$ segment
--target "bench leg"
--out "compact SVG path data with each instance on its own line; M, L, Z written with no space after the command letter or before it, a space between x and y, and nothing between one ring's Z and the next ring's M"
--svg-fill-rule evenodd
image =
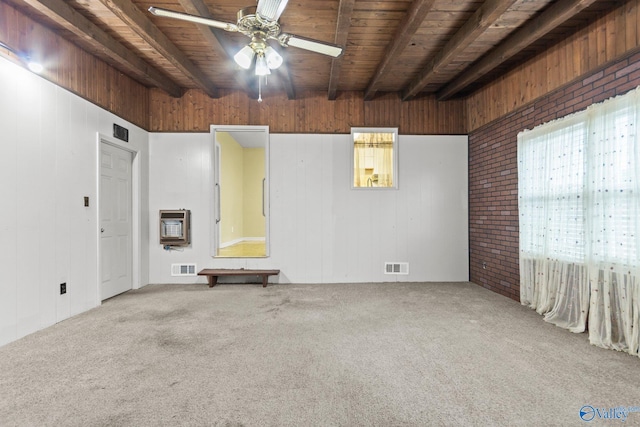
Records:
M263 275L263 288L267 287L268 277L268 275Z
M209 288L214 287L217 283L217 276L208 276Z

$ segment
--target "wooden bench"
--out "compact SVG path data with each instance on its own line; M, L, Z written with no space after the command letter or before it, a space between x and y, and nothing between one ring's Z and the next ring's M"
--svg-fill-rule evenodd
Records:
M267 287L268 277L272 275L278 275L281 270L263 270L241 269L203 269L197 274L201 276L207 276L209 285L209 287L214 287L217 283L218 277L223 276L262 276L263 287Z

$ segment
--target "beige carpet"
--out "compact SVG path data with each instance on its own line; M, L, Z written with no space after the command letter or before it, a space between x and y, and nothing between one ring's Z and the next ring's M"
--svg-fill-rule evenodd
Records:
M0 348L0 426L320 426L599 425L621 425L619 420L594 419L590 424L581 420L579 410L587 404L598 410L616 407L640 406L640 358L591 346L584 334L576 335L544 322L540 316L517 303L469 283L278 285L220 285L210 290L204 285L153 285L111 299L98 308ZM640 413L629 413L625 425L640 425Z

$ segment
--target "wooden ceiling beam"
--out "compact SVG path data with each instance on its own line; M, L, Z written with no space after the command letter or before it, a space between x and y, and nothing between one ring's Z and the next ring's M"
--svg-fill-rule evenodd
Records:
M343 62L344 54L351 24L351 18L353 11L355 0L340 0L338 11L338 17L336 27L336 33L334 43L339 46L343 46L343 53L340 57L332 59L330 74L328 93L328 100L335 100L337 95L337 89L340 77Z
M154 86L166 92L173 97L182 97L182 88L158 70L150 65L133 52L90 21L62 0L24 0L25 3L47 16L55 22L81 39L96 52L100 52L116 63L128 69L140 81L150 86Z
M403 92L402 99L407 100L415 96L439 73L441 69L447 66L475 40L483 33L508 9L517 1L515 0L487 0L481 5L471 17L456 33L434 57L430 60L425 68L421 71L416 79L411 82Z
M385 54L382 61L378 66L364 94L364 100L371 100L377 91L377 87L382 80L383 76L388 72L409 43L432 8L436 0L414 0L398 27L390 45L387 46Z
M224 30L215 28L205 25L195 24L203 37L215 51L223 55L226 55L227 59L232 60L235 53ZM203 0L179 0L179 2L184 9L186 13L212 19L216 19L210 12ZM234 77L241 88L253 98L257 98L257 92L251 83L248 74L242 70L238 70L234 73Z
M467 71L448 84L437 93L437 100L446 100L451 98L470 84L476 81L538 39L596 2L598 0L564 0L555 3L536 17L517 30L503 42L481 59L467 68Z
M195 85L202 89L209 97L216 98L219 96L218 91L214 84L205 73L201 70L163 33L156 27L148 16L128 0L100 0L103 4L139 35L142 39L157 51L179 70L193 81Z
M280 53L284 59L283 63L277 70L281 80L282 85L286 93L289 100L293 100L296 99L296 94L289 70L286 64L286 57L281 51Z

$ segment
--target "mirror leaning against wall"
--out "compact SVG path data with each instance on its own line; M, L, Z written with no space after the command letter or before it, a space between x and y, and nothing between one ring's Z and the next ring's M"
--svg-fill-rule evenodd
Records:
M268 126L221 126L211 125L214 146L213 155L213 173L214 177L213 188L213 256L230 258L267 257L269 253L268 239L269 235L268 216L269 212L268 193L268 151L269 133Z

